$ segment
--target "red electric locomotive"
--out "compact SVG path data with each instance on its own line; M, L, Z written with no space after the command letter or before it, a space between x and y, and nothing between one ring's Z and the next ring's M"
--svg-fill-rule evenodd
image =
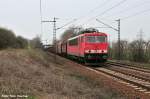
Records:
M63 54L64 54L70 57L72 57L84 62L87 63L97 64L103 62L107 61L108 53L108 48L107 35L106 33L98 32L92 32L88 33L84 32L86 33L82 34L79 35L69 39L65 42L61 43L60 47L58 48L61 48L61 52L58 53Z

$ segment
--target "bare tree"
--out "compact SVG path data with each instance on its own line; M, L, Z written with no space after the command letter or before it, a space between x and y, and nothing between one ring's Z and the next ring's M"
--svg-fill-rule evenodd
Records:
M83 28L81 27L77 26L79 27L75 26L71 26L73 27L70 27L66 30L64 32L61 37L61 41L65 41L71 37L73 37L77 35L78 35L79 31Z
M124 40L121 40L120 43L120 47L121 51L120 56L121 59L127 59L128 55L127 56L128 50L128 41ZM112 45L113 46L109 48L109 56L110 54L112 59L113 58L118 59L118 42L113 42Z
M120 44L121 54L121 59L124 60L129 60L139 62L150 62L150 40L148 41L143 40L143 34L142 29L139 33L138 37L139 35L139 38L138 39L131 42L129 42L126 40L121 40ZM110 52L109 54L111 58L116 59L118 58L118 46L117 42L113 42L111 47L110 48Z
M146 42L145 43L145 58L147 62L150 62L150 40Z

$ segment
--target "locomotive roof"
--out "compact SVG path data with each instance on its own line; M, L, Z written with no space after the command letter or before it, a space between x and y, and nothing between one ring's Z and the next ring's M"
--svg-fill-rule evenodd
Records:
M107 36L107 34L102 32L95 32L91 33L87 33L81 34L77 36L73 37L67 40L71 40L77 38L81 36L101 36L99 35Z
M83 35L87 36L90 35L103 35L107 36L106 33L98 32L94 32L92 33L84 33Z

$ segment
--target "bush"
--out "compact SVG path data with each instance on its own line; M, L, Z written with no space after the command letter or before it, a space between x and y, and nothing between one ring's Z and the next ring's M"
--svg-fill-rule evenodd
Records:
M0 49L13 48L26 48L28 44L28 40L20 36L16 37L16 36L13 31L3 28L0 28Z
M17 48L27 48L28 44L28 40L20 36L19 36L16 38L17 42Z
M2 28L0 28L0 38L1 36L0 41L0 49L2 49L10 47L15 47L16 40L16 36L15 35L12 31Z
M39 36L36 36L36 37L31 40L30 39L30 44L31 48L42 48L43 46L43 45Z

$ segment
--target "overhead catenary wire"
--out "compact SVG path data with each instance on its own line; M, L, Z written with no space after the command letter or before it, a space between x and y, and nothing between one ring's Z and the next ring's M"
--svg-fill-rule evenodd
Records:
M96 10L100 8L104 7L104 4L105 6L108 2L109 1L111 0L106 0L94 8L92 9L87 13L85 14L87 15L84 15L77 17L75 21L73 22L75 22L82 19L86 17L90 14L94 12Z
M56 29L62 29L66 26L79 20L87 16L85 15L79 17L75 19L74 19L71 21ZM105 1L93 9L88 12L88 14L99 8L103 7L105 3L106 5L109 0L105 0ZM40 9L41 23L41 35L43 30L42 27L43 29L42 24L42 4L41 0L40 1ZM67 20L69 19L64 19Z
M127 8L117 12L109 15L107 16L104 17L112 17L112 15L116 15L128 12L135 9L136 8L147 5L148 4L150 4L150 2L148 1L146 2L145 2L135 5L131 7L127 7ZM140 0L140 1L141 1L142 0Z
M96 10L100 8L104 7L104 5L108 3L109 0L105 0L103 3L99 4L99 5L88 12L87 15L82 15L84 16L79 17L79 19L82 18L86 17L89 13L91 14L92 13Z
M124 20L125 20L133 17L139 15L150 11L150 7L149 9L144 10L133 14L119 19Z
M111 0L106 0L100 4L96 7L94 8L90 11L89 12L89 13L94 11L100 8L104 7L104 5L109 3L110 2L107 2Z
M73 20L65 24L58 28L57 27L57 31L59 29L61 29L72 23L78 19L73 19Z
M121 1L109 8L105 10L101 13L89 19L82 24L83 26L84 24L85 23L91 20L97 18L95 17L101 16L110 11L119 6L127 1L128 0L121 0Z
M101 16L115 8L119 6L125 2L126 1L128 0L123 0L119 2L113 6L107 9L101 13L96 16L96 17Z

